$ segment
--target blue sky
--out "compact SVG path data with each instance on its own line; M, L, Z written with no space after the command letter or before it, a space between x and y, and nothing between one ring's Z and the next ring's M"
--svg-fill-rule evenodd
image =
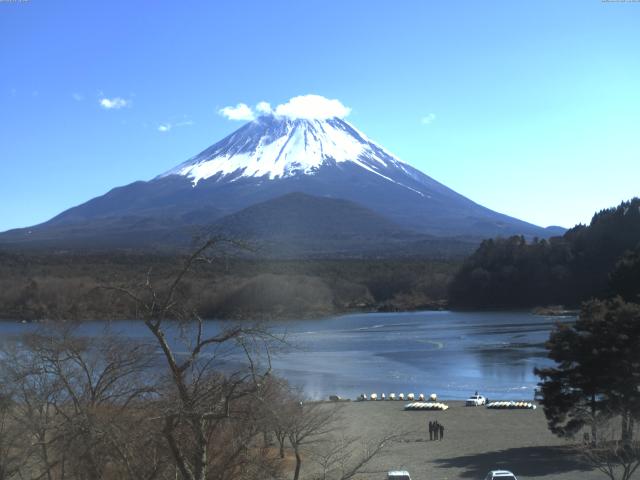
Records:
M0 4L0 230L36 224L112 188L164 172L242 125L220 116L219 109L242 102L252 106L263 100L276 106L294 96L312 93L339 100L352 110L348 120L386 148L439 181L487 207L544 226L588 222L595 211L640 194L640 3L592 0L480 1L309 1L171 2L17 0Z

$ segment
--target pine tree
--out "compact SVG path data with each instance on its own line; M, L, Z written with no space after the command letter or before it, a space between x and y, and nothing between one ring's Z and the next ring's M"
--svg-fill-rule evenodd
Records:
M547 345L549 358L556 362L556 367L536 369L535 373L541 378L540 385L543 397L542 403L550 430L560 436L572 436L585 427L591 427L591 442L597 442L597 425L600 417L619 416L621 423L621 442L632 442L634 422L640 415L640 325L640 307L617 298L610 301L591 301L584 304L577 322L573 325L558 325L551 335Z

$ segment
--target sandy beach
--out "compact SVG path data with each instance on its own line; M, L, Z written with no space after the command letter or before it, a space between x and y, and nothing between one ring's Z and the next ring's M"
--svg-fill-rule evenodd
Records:
M409 471L413 480L483 479L488 471L494 469L507 469L513 471L519 479L543 479L584 480L604 478L603 474L584 465L572 453L568 442L553 435L548 431L544 414L541 408L534 410L493 410L482 407L465 407L462 401L444 402L451 407L444 412L422 411L404 411L405 402L397 401L363 402L345 402L341 413L348 434L369 438L378 437L391 432L409 432L403 440L391 446L385 454L375 460L368 470L378 472L362 475L363 479L385 479L385 471L398 469ZM428 424L429 420L436 420L445 427L444 439L440 441L429 441Z

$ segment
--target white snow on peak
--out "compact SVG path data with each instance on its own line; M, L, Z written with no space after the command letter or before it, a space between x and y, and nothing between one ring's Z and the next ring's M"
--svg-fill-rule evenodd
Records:
M265 115L249 123L218 143L161 176L176 174L190 178L194 186L203 180L216 176L218 181L235 181L245 177L266 177L270 179L284 178L302 174L313 176L322 166L350 162L391 182L400 183L388 176L389 168L400 169L406 174L413 175L400 160L373 142L347 122L338 118L308 120L286 118L276 115ZM422 193L410 187L406 187L421 195Z

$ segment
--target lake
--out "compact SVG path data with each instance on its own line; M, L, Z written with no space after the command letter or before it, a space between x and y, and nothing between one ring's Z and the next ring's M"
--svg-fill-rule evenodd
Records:
M574 317L545 317L523 312L469 312L430 311L426 312L354 314L323 319L293 320L270 323L275 332L284 333L292 346L273 359L274 371L302 388L308 396L318 399L333 394L355 399L361 393L436 393L442 399L463 399L477 390L491 399L532 399L537 381L532 368L551 364L545 357L544 345L554 324L558 321L573 321ZM119 321L110 323L120 333L132 338L142 339L150 337L141 322ZM0 333L5 337L38 328L32 324L1 322ZM89 322L82 325L81 332L87 335L100 335L104 330L104 322ZM220 322L210 321L207 328L213 331L220 328Z

